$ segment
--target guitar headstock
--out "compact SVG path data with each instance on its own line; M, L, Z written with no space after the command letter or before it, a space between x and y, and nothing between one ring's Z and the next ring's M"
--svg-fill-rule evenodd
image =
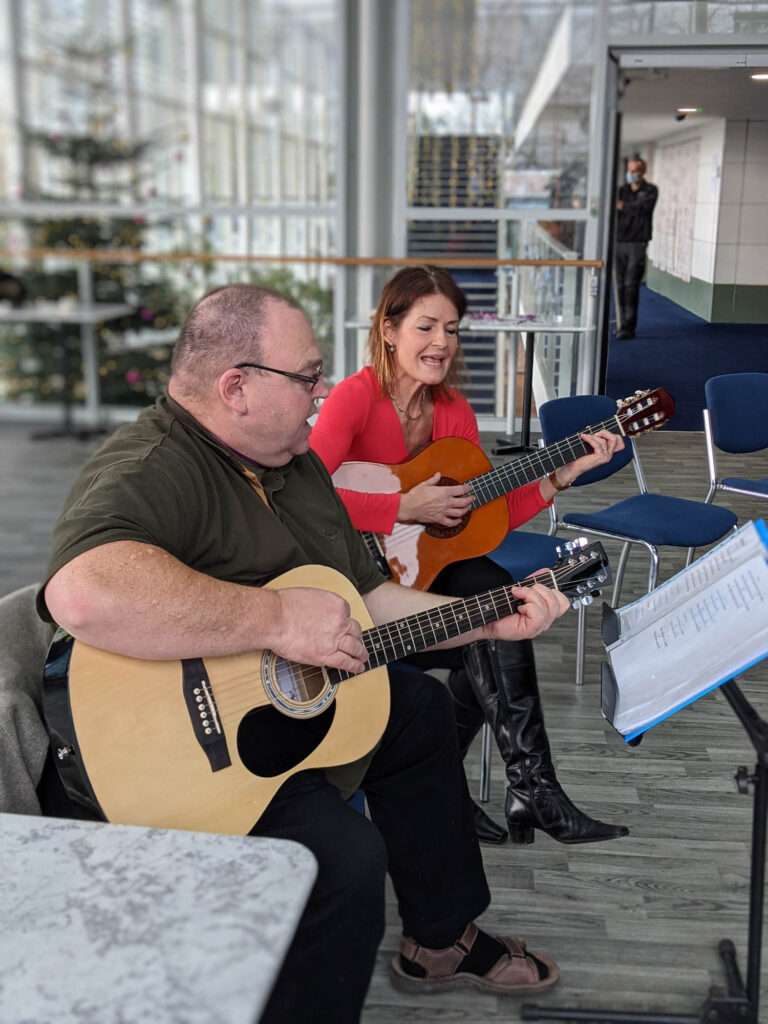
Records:
M591 604L594 598L601 590L612 582L607 556L601 543L597 542L590 543L582 537L565 543L558 549L560 556L552 569L557 588L570 600L574 608Z
M673 417L675 412L675 404L674 399L665 388L659 388L652 390L638 391L632 396L618 402L617 416L625 433L631 436L638 435L646 431L663 426L665 422Z

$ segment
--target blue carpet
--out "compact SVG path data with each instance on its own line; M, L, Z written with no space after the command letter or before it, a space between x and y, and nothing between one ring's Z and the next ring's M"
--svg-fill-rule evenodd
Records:
M725 373L746 372L768 372L768 326L761 324L711 324L642 285L640 296L637 334L633 340L618 341L612 328L607 363L606 395L618 399L631 395L635 390L663 386L675 399L676 413L665 429L689 431L703 430L701 411L705 405L704 384L709 377Z

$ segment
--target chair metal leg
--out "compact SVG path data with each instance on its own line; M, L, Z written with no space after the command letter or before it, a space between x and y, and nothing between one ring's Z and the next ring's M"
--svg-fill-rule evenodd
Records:
M693 547L688 548L686 560L685 565L687 568L691 564L694 558L694 553L696 549Z
M612 600L612 606L615 608L619 606L619 599L625 570L631 545L630 542L625 542L622 548L618 564L614 578L614 584Z
M649 551L650 559L648 582L648 593L655 589L658 581L659 561L659 554L658 550L655 546L648 544L647 547Z
M481 734L481 760L480 773L479 796L480 802L485 803L489 800L490 790L490 782L492 739L492 732L489 724L487 721L483 723Z
M586 608L583 604L578 607L577 636L576 661L576 672L575 685L582 686L584 681L586 645Z

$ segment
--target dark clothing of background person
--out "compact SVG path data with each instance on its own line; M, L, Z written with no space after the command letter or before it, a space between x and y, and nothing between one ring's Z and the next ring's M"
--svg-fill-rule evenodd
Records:
M616 199L623 205L617 211L617 221L615 259L615 277L617 286L620 323L619 337L631 338L636 333L639 287L644 274L647 244L652 236L652 222L653 212L658 196L658 187L643 180L635 191L628 182L621 185Z

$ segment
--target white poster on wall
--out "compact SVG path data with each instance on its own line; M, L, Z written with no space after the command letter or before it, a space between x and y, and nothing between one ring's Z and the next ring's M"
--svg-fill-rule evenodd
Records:
M661 145L656 149L655 166L656 181L664 183L659 190L659 197L654 214L653 231L653 261L656 268L687 282L691 277L696 202L695 184L699 158L699 138L669 145Z

